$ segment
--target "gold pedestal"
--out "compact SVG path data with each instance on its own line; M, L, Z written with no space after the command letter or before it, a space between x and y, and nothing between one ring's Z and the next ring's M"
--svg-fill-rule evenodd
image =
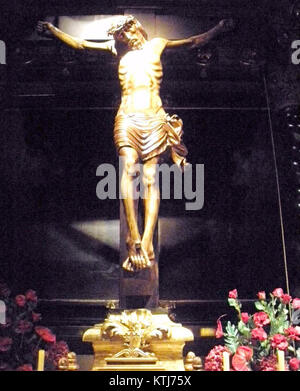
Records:
M94 361L92 371L114 371L119 370L126 371L160 371L185 371L184 366L182 353L185 343L194 339L192 332L180 324L172 322L169 318L167 314L153 313L145 309L140 309L136 310L127 310L116 314L110 313L102 324L98 324L84 333L83 338L83 342L92 342L94 351Z

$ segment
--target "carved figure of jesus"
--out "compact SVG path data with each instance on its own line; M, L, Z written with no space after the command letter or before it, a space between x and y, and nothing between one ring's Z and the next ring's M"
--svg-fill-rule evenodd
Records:
M176 115L171 116L165 112L160 96L160 86L163 74L161 56L165 49L196 48L206 44L217 35L232 28L232 20L222 20L212 29L204 33L184 39L176 40L171 40L159 37L148 40L147 33L135 17L129 15L122 17L112 25L108 32L112 39L101 43L78 39L67 34L47 22L39 22L37 29L39 33L49 33L73 48L80 50L97 50L108 51L119 59L118 73L121 89L121 102L115 119L114 132L114 140L117 151L124 163L124 168L121 179L121 191L128 229L127 246L128 254L123 263L123 268L128 271L133 272L151 267L155 261L155 257L153 245L153 237L158 217L160 198L156 172L159 163L164 153L170 153L172 160L183 169L186 164L187 149L182 141L182 120ZM142 175L142 179L145 190L144 205L144 226L143 233L139 232L134 195L134 180L137 175ZM137 172L138 163L142 163L142 172Z

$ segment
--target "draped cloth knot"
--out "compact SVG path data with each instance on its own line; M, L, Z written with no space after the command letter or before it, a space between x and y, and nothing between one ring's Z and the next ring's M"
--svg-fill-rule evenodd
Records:
M153 157L160 155L169 148L173 162L183 169L186 164L187 166L186 157L188 153L186 146L182 143L183 127L183 121L176 115L169 116L169 114L161 115L150 115L138 113L134 114L118 114L115 119L114 134L114 140L117 150L123 147L128 146L136 150L142 161L146 161Z

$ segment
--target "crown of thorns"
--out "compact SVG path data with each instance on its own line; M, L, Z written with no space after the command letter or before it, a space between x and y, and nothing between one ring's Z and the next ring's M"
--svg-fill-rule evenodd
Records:
M127 15L129 16L124 16L124 17L119 19L118 21L113 23L107 32L108 35L113 35L118 32L122 30L128 23L133 22L137 23L137 21L135 17L131 15Z

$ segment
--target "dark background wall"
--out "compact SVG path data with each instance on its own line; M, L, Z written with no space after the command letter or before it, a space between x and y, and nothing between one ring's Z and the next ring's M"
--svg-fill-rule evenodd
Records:
M84 111L60 112L47 110L40 112L6 112L7 130L11 135L11 146L5 133L6 142L2 144L7 165L6 171L7 188L12 196L12 218L8 224L13 234L12 256L9 268L14 285L21 289L32 286L39 291L42 298L61 299L118 299L118 247L119 235L118 218L119 200L99 200L96 196L96 168L102 163L117 164L112 138L113 113ZM187 211L185 207L186 200L163 200L161 204L161 218L160 295L162 299L222 299L233 285L238 287L243 298L251 297L251 292L284 284L282 253L274 171L266 112L215 110L187 110L176 111L184 120L185 142L189 149L189 160L193 165L204 164L205 175L204 194L204 207L198 211Z
M252 299L258 290L271 290L278 286L286 287L275 171L264 77L271 97L273 127L283 202L292 295L299 295L298 245L295 236L295 215L288 176L290 162L289 151L290 145L285 132L285 110L297 104L274 77L279 70L296 69L290 62L290 41L297 32L291 10L294 2L234 2L152 2L151 7L145 2L132 2L132 10L117 4L72 3L39 7L32 1L32 9L18 5L5 13L7 27L1 34L7 45L7 65L1 67L1 179L2 243L1 274L17 293L29 288L36 289L49 319L61 332L78 336L78 325L84 327L98 320L106 300L118 299L119 204L117 200L99 201L96 196L96 167L102 163L117 163L112 137L113 122L119 100L116 61L105 54L90 54L78 53L53 40L39 38L34 31L37 19L47 18L58 24L60 15L96 15L132 13L138 16L152 36L161 34L170 38L178 38L206 30L225 17L235 17L236 29L198 51L165 54L162 58L165 76L161 91L164 105L168 112L178 114L184 121L184 140L189 150L189 161L193 164L202 163L205 167L205 205L200 211L185 211L184 200L164 200L161 204L160 300L178 302L177 317L187 323L214 322L225 301L229 289L237 288L242 299ZM198 306L196 311L189 307L194 299ZM72 325L76 328L72 332L61 325ZM185 300L184 308L180 309L180 300Z

